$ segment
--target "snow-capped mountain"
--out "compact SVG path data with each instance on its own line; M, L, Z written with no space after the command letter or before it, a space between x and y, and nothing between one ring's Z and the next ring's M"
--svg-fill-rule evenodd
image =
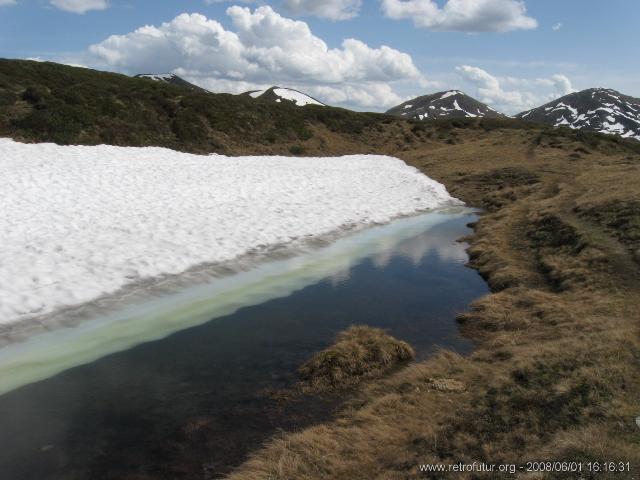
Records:
M259 98L280 103L284 101L291 102L298 106L315 105L326 106L325 104L306 94L294 89L275 86L265 90L250 91L243 94L251 96L253 98Z
M421 120L439 118L462 118L485 117L503 117L503 115L487 105L473 98L458 90L449 90L415 98L390 109L385 113L406 118Z
M640 99L628 96L611 89L593 88L569 94L537 108L517 114L516 117L528 121L546 123L556 126L566 126L573 129L584 129L603 133L620 135L625 138L632 138L640 140Z
M144 78L156 81L170 84L199 91L205 92L208 91L191 83L174 74L139 74L134 76L137 78Z

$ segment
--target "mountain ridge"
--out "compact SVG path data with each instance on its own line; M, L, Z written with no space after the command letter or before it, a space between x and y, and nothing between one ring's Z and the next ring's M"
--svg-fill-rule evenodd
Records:
M591 88L568 94L538 107L516 114L515 118L526 121L549 124L555 127L565 126L572 129L586 130L640 140L640 99L625 95L613 89L601 88Z

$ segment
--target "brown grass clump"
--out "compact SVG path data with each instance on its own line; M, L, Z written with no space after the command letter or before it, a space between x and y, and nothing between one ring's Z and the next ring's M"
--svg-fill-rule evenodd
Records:
M338 335L335 343L326 349L316 354L299 368L298 373L301 380L300 387L305 391L313 391L320 392L348 388L363 379L377 375L409 361L415 357L415 353L410 345L387 334L381 329L365 326L353 326Z

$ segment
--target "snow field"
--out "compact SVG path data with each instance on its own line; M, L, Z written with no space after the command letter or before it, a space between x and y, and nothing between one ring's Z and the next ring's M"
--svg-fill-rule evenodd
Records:
M158 148L58 146L51 144L23 144L0 138L0 238L0 323L10 323L50 313L61 307L78 305L112 293L133 282L166 274L178 274L198 264L226 262L250 252L351 227L387 222L398 216L459 204L440 184L397 159L383 156L354 156L330 158L252 157L199 156Z

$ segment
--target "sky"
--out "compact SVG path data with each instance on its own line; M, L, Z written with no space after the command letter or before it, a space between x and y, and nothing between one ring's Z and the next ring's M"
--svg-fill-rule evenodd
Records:
M573 91L594 87L612 88L640 98L640 1L631 0L387 0L0 0L0 57L52 61L128 74L147 73L174 73L211 91L237 93L275 85L299 89L326 103L358 110L382 111L416 96L457 88L510 115L540 105Z

